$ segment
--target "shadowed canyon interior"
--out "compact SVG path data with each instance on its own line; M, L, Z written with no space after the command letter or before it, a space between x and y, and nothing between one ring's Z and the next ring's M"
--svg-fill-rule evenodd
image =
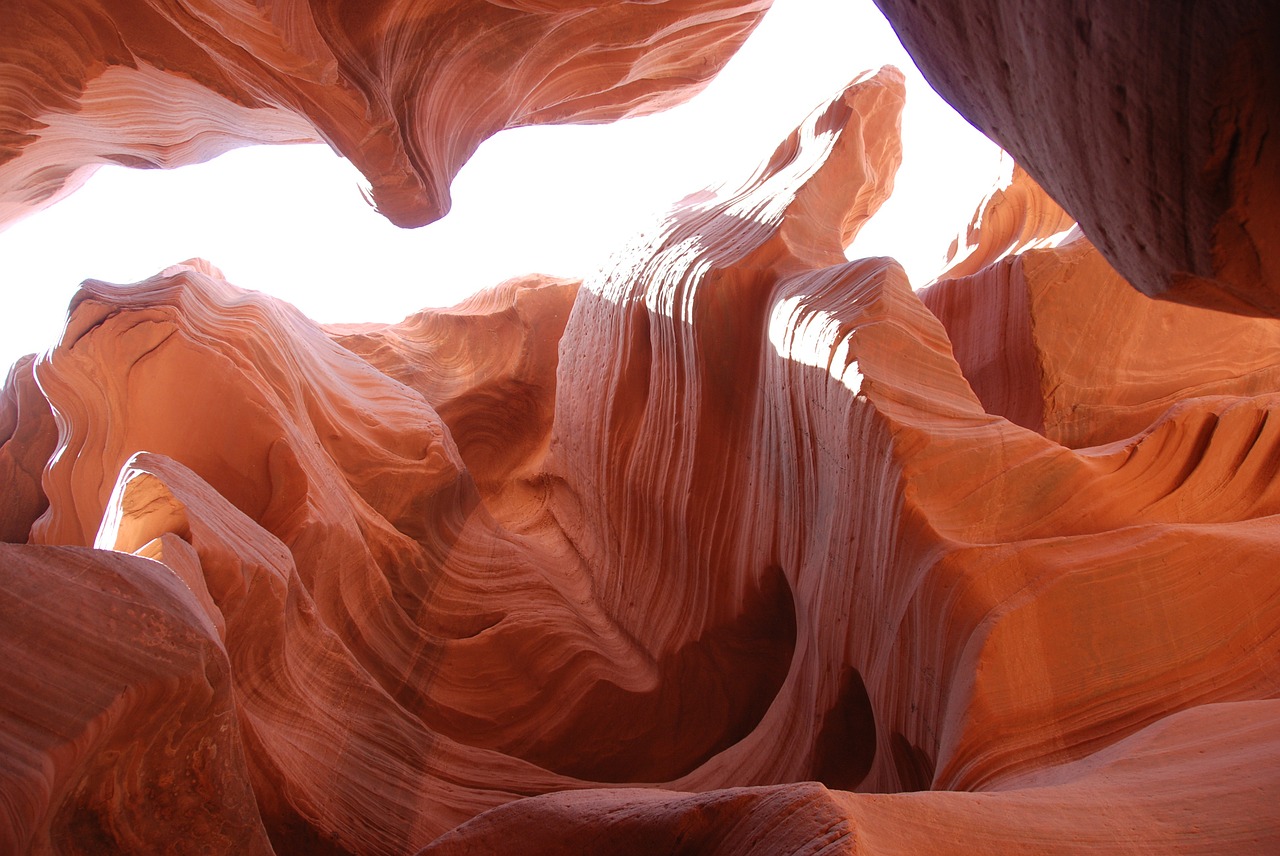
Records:
M0 401L0 853L642 854L1280 853L1280 573L1280 283L1280 14L1261 0L1173 10L1157 3L877 1L932 84L1018 162L960 230L942 275L914 284L892 258L847 260L843 250L891 193L902 155L903 75L891 66L861 76L815 111L748 176L713 176L615 255L610 267L583 281L532 274L394 324L318 325L281 300L235 287L209 260L187 260L136 284L82 283L57 346L13 365ZM0 220L10 222L69 194L100 164L177 167L250 143L325 141L363 170L379 211L404 226L447 213L450 181L484 138L524 123L611 121L688 99L727 61L768 8L764 0L355 2L351 0L13 0L0 15Z

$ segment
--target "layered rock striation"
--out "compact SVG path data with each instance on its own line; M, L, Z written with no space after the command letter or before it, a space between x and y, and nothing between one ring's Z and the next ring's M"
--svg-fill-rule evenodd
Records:
M862 77L817 110L740 186L690 195L586 282L529 275L446 310L425 310L398 324L318 326L278 299L236 288L211 264L193 259L136 285L83 284L56 348L15 365L0 397L0 592L0 806L0 849L13 852L494 853L517 847L531 853L1270 853L1280 846L1280 537L1274 524L1280 509L1280 322L1149 300L1132 289L1064 210L1021 169L980 205L940 278L917 294L893 259L846 260L843 249L891 193L899 162L903 76L891 67ZM520 4L520 12L549 15L560 4Z
M1018 167L1007 184L993 191L976 213L963 241L958 240L946 270L919 295L945 325L957 360L986 409L1073 448L1102 445L1141 431L1183 399L1216 395L1252 396L1280 389L1280 326L1272 319L1259 319L1146 299L1117 274L1068 216Z
M684 0L620 4L524 0L402 3L301 0L249 3L238 0L24 0L6 5L0 37L0 227L76 189L102 163L151 168L198 163L236 147L254 143L326 142L365 174L378 210L399 226L417 226L438 219L450 208L449 182L483 140L506 128L549 122L602 122L661 109L693 95L726 62L768 8L768 0Z

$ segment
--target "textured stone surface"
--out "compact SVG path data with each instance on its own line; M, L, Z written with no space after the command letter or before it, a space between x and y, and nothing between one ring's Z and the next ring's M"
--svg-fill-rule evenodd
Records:
M439 414L455 441L467 468L493 513L508 515L514 525L530 493L521 487L536 480L549 437L554 409L559 343L578 291L578 281L532 276L501 284L448 310L424 310L397 324L330 325L325 329L340 344L364 358L380 371L419 392Z
M1106 259L1137 288L1150 295L1247 314L1280 315L1280 139L1275 132L1280 119L1280 9L1265 0L1243 0L1172 8L1155 0L1118 4L1040 0L917 3L913 0L875 0L935 89L973 123L1008 150L1077 220Z
M215 628L184 583L162 564L121 554L75 548L0 544L0 678L6 691L0 695L0 849L7 853L58 853L151 852L192 842L218 852L271 853L247 773L226 652Z
M52 411L36 384L33 372L34 356L26 356L13 365L0 394L0 482L4 487L0 500L0 542L25 542L32 525L48 506L41 483L41 474L55 447L57 432Z
M14 367L0 397L0 468L7 490L0 545L0 677L12 690L0 702L0 849L22 852L533 853L1273 853L1280 844L1280 576L1277 322L1151 302L1132 290L1023 171L981 205L941 279L917 296L893 259L846 260L842 250L892 191L904 94L901 74L890 68L861 78L816 111L741 186L692 194L587 281L517 278L450 310L425 310L398 324L316 325L282 301L231 286L213 265L194 259L134 285L83 284L58 347Z
M450 209L449 182L481 142L504 128L551 122L600 122L663 108L691 96L728 60L768 7L768 0L666 0L644 3L435 1L406 4L344 0L282 0L259 4L230 0L23 0L6 3L0 39L0 226L73 191L103 162L150 168L196 163L250 143L327 142L366 174L378 209L398 225L422 225Z
M1160 854L1267 853L1280 846L1275 800L1280 734L1276 728L1276 701L1206 706L1172 717L1090 759L1006 790L984 793L922 793L876 796L835 792L813 783L684 794L611 790L531 798L493 810L445 836L421 853L425 856L468 856L499 851L515 837L532 852L547 854L609 853L625 856L654 853L771 856L778 853L831 856L835 854L1051 854L1143 852L1143 845ZM1247 791L1232 786L1242 763L1257 771L1258 789Z
M46 475L52 505L31 531L36 543L82 544L149 555L176 567L223 628L255 790L270 839L286 851L335 847L356 852L404 853L479 810L518 793L547 791L561 779L509 757L452 743L438 732L461 732L483 747L486 717L515 730L529 725L516 712L531 703L528 693L485 694L495 673L520 668L528 681L565 665L504 657L502 650L522 651L533 636L552 646L580 647L562 637L588 634L530 559L531 548L503 534L485 511L440 419L420 396L343 350L289 306L227 285L208 264L179 266L130 290L89 283L76 302L63 344L36 371L66 426ZM523 597L513 602L506 586L484 591L494 566Z
M1280 325L1272 319L1257 319L1145 298L1130 287L1107 263L1067 217L1020 168L1007 185L994 191L978 210L967 232L969 242L957 242L950 265L935 283L921 292L921 299L946 326L957 360L985 408L1073 448L1118 441L1142 430L1182 399L1219 395L1249 396L1280 390Z

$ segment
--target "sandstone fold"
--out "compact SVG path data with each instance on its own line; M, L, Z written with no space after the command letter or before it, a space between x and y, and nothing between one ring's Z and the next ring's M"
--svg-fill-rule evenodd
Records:
M956 362L946 330L911 291L899 266L887 260L841 261L838 248L891 184L894 154L881 140L896 118L894 77L890 72L859 84L812 118L740 192L694 195L600 278L585 282L564 337L550 468L572 492L583 530L576 543L594 569L597 591L630 634L658 651L685 644L768 576L781 574L794 612L794 648L787 673L755 729L671 785L684 791L818 779L834 790L934 790L907 801L871 852L951 852L1003 839L1009 852L1042 846L1050 834L1030 821L991 826L964 791L980 791L1050 823L1050 802L1082 817L1126 796L1118 789L1097 803L1090 783L1037 800L1021 793L1031 779L1096 766L1177 712L1219 702L1226 713L1205 718L1225 729L1232 707L1275 695L1280 626L1269 568L1279 549L1268 521L1276 513L1274 395L1236 383L1196 398L1196 373L1165 378L1168 398L1142 399L1142 416L1103 407L1084 427L1118 440L1078 452L988 412ZM669 846L698 819L705 846L742 847L707 801L576 793L511 805L489 815L510 835L546 835L546 852L558 852L560 837L610 853ZM1231 821L1204 836L1192 821L1143 827L1140 846L1160 852L1172 836L1188 835L1187 852L1232 852L1253 818L1267 817L1275 783L1242 784L1225 761L1204 785ZM1039 210L989 218L993 234L975 235L974 276L1055 250L1039 233L1074 235L1069 219L1026 186L1016 191ZM1155 751L1135 776L1151 788L1119 811L1209 810L1180 781L1191 772ZM928 846L893 824L953 809L957 832ZM1130 826L1117 822L1064 842L1121 853L1133 847ZM441 853L484 847L486 824L476 821L436 843ZM816 851L829 840L812 829L769 840L765 850ZM1268 746L1275 713L1261 704L1250 740ZM1229 553L1234 582L1225 588L1204 570ZM1192 729L1182 737L1207 751L1221 735ZM1219 342L1211 335L1188 344L1187 365ZM768 797L808 805L813 789ZM845 796L834 815L850 822ZM842 207L811 204L839 197Z
M41 482L42 472L54 449L57 432L52 411L37 387L33 371L35 356L30 354L13 365L5 383L0 389L0 481L5 487L0 499L0 542L25 543L31 527L48 506Z
M511 692L507 708L485 691L496 682L547 681L592 657L590 650L568 663L559 649L577 650L597 634L547 578L540 546L505 532L484 509L446 428L421 395L371 368L285 304L229 286L211 266L195 261L128 289L89 282L74 303L62 342L36 369L61 429L43 480L51 503L31 532L31 540L139 553L164 563L187 582L226 645L254 791L270 841L283 851L404 853L478 811L514 795L569 786L571 782L489 748L531 728L529 706L542 704L528 692ZM492 587L493 566L504 568L505 584Z
M446 310L423 310L396 324L329 325L325 330L337 341L382 372L420 393L439 414L457 443L460 455L491 510L515 526L526 510L540 508L541 474L554 411L558 346L580 285L576 280L531 276L508 281Z
M552 856L591 852L629 855L655 852L744 856L860 854L1046 854L1147 852L1179 854L1267 852L1280 845L1273 802L1262 796L1244 800L1232 783L1242 757L1257 765L1259 785L1275 795L1278 754L1275 701L1203 706L1139 734L1093 760L1060 769L1045 780L993 794L923 793L875 796L831 791L815 783L688 793L609 790L531 798L492 810L436 841L421 856L450 856L499 850L515 836L530 850ZM1141 843L1133 843L1133 830L1141 828Z
M10 850L247 848L282 853L644 853L1268 853L1276 848L1280 674L1280 423L1272 322L1151 303L1135 293L1023 171L982 205L940 280L918 295L893 259L846 260L843 249L891 193L899 162L903 75L888 68L861 76L815 111L743 183L691 194L587 281L522 277L448 310L424 310L398 324L318 326L281 301L232 286L211 264L194 259L134 285L83 284L57 347L15 368L0 398L0 463L16 488L5 512L0 567L9 576L0 635L17 695L0 703ZM151 782L173 786L150 821ZM501 4L534 15L551 3ZM58 644L32 645L37 625Z
M768 0L680 0L617 4L492 2L358 3L341 0L289 0L257 4L228 0L27 0L6 6L0 49L0 226L67 195L105 162L152 169L201 162L234 147L257 143L326 142L366 175L378 210L398 225L415 227L442 217L450 207L449 183L482 141L505 128L544 123L607 121L667 107L697 92L736 50L768 7Z
M9 853L69 853L138 852L197 842L203 849L254 854L271 854L247 771L227 654L212 623L183 582L162 564L118 553L75 548L0 544L0 638L6 655L0 662L5 691L0 697L0 848Z

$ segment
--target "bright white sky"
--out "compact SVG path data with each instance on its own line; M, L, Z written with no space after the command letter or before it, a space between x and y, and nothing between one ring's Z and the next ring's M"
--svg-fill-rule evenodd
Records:
M173 263L198 255L220 267L232 283L283 297L320 322L395 321L425 306L445 306L512 276L536 272L565 276L589 276L646 221L691 191L745 178L806 115L865 69L893 63L907 74L908 101L904 119L904 161L893 197L848 250L851 258L888 254L901 261L916 286L936 275L948 246L1010 161L930 90L870 0L777 0L761 25L717 79L694 100L665 114L606 125L526 128L505 132L486 142L454 181L454 210L440 222L415 230L398 230L366 205L357 189L364 181L352 166L323 146L258 147L233 151L208 163L169 171L143 171L104 166L80 191L0 233L0 379L18 356L55 345L70 297L86 277L121 283L144 279Z

